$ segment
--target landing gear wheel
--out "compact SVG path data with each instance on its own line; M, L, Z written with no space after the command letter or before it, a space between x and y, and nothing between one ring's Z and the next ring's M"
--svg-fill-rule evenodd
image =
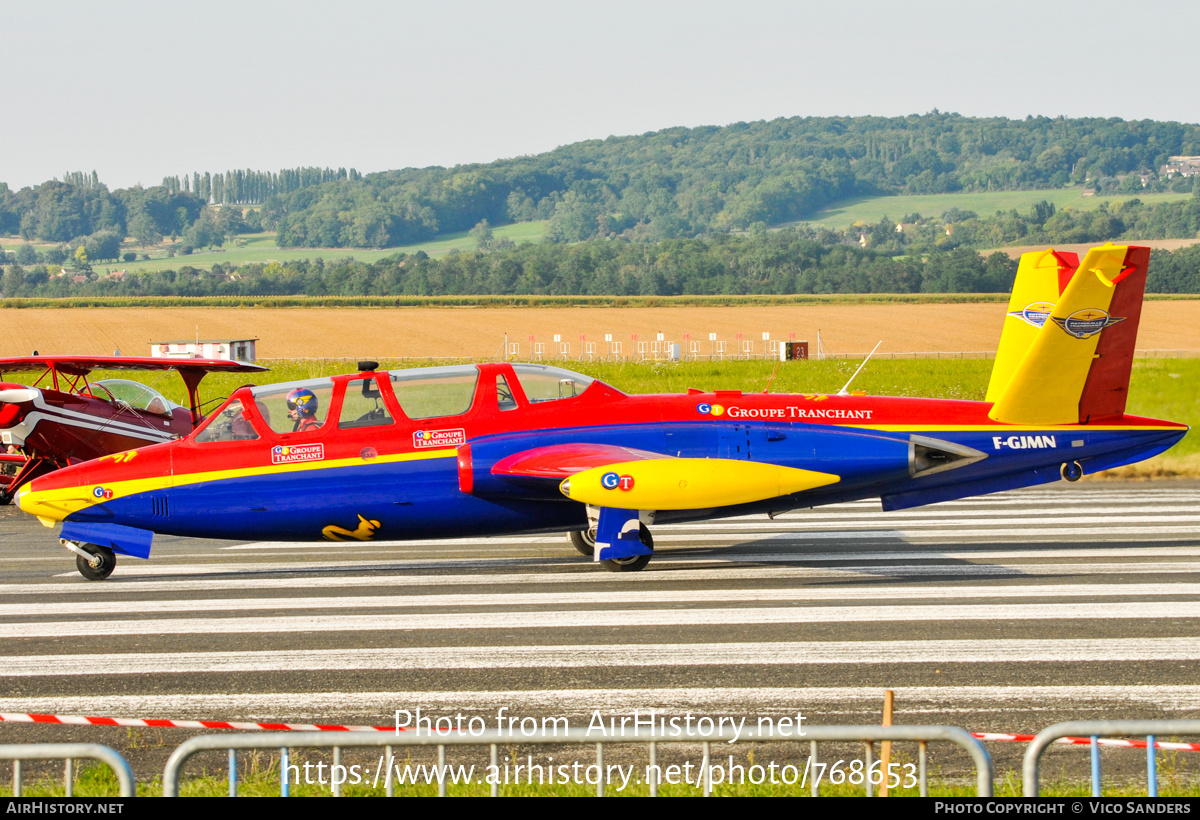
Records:
M1074 461L1061 464L1060 472L1063 479L1070 482L1078 481L1084 474L1084 470L1078 461Z
M0 490L0 506L7 505L11 503L13 496L6 490Z
M616 558L603 560L599 562L606 570L614 572L632 572L639 571L646 567L653 555L639 555L622 558ZM640 539L644 545L653 550L653 540L649 530L644 524L640 524Z
M579 553L590 558L594 555L594 551L596 535L596 528L592 527L587 530L569 532L569 539L571 543Z
M78 571L88 580L103 580L110 576L114 569L116 562L115 555L112 550L92 544L80 544L81 548L90 554L95 565L83 556L76 554L76 563Z

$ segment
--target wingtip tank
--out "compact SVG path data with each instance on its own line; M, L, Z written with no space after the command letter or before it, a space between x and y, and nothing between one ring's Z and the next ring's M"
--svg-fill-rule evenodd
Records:
M613 464L584 471L562 482L559 490L570 499L600 507L649 510L666 509L701 509L749 503L806 491L838 482L841 477L829 473L793 468L775 464L724 459L671 458Z

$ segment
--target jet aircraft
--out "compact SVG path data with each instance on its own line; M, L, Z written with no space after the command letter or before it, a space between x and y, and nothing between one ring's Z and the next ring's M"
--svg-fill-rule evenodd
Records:
M368 541L566 531L578 549L613 571L640 570L653 554L652 526L662 523L781 511L876 497L888 511L1045 483L1132 463L1168 449L1188 431L1182 424L1124 414L1149 252L1142 247L1105 245L1079 257L1050 251L1027 254L1021 260L986 398L983 402L833 394L781 394L691 390L683 395L628 395L581 374L541 364L494 363L380 372L374 362L360 362L360 372L299 382L242 388L190 436L69 467L26 484L17 493L20 508L55 527L86 578L107 578L118 554L148 558L154 533L225 539Z
M207 372L262 372L266 367L226 360L125 357L36 356L0 359L0 377L15 372L39 373L31 386L0 382L0 504L8 504L19 485L65 466L141 446L168 441L189 434L202 418L197 390ZM181 407L146 385L123 379L88 380L89 374L94 370L179 370L188 391L190 408Z

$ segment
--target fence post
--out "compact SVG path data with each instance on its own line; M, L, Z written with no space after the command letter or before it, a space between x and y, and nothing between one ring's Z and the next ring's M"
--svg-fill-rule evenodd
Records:
M1156 770L1156 757L1155 744L1156 740L1155 735L1147 735L1147 757L1148 779L1148 797L1158 797Z

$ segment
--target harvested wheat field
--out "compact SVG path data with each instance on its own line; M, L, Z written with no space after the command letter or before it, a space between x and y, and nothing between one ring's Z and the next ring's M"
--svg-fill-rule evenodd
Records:
M0 309L0 356L28 355L36 350L45 355L110 355L117 349L125 355L149 355L151 341L191 338L258 338L259 358L409 358L432 357L484 358L501 356L505 336L519 347L517 358L533 358L529 337L545 344L545 356L552 356L554 333L570 344L570 358L581 358L580 334L597 343L596 356L606 355L605 333L621 343L624 357L636 356L635 333L640 341L653 342L661 331L667 340L684 344L687 333L705 357L711 352L710 332L727 343L726 355L735 353L738 332L761 354L763 331L776 340L807 340L815 347L818 329L827 352L835 354L867 353L881 339L880 353L995 351L1006 307L1000 303L721 307L351 308L55 308ZM1146 302L1139 334L1138 349L1200 351L1200 300Z
M1200 237L1196 238L1147 240L1130 241L1129 244L1157 249L1173 251L1200 243ZM1024 253L1044 250L1047 245L1031 245L1027 246L1012 246L979 251L983 255L998 252L1006 253L1011 259L1017 259ZM1081 243L1077 244L1062 244L1053 246L1054 250L1077 253L1082 258L1088 250L1096 247L1096 243Z

